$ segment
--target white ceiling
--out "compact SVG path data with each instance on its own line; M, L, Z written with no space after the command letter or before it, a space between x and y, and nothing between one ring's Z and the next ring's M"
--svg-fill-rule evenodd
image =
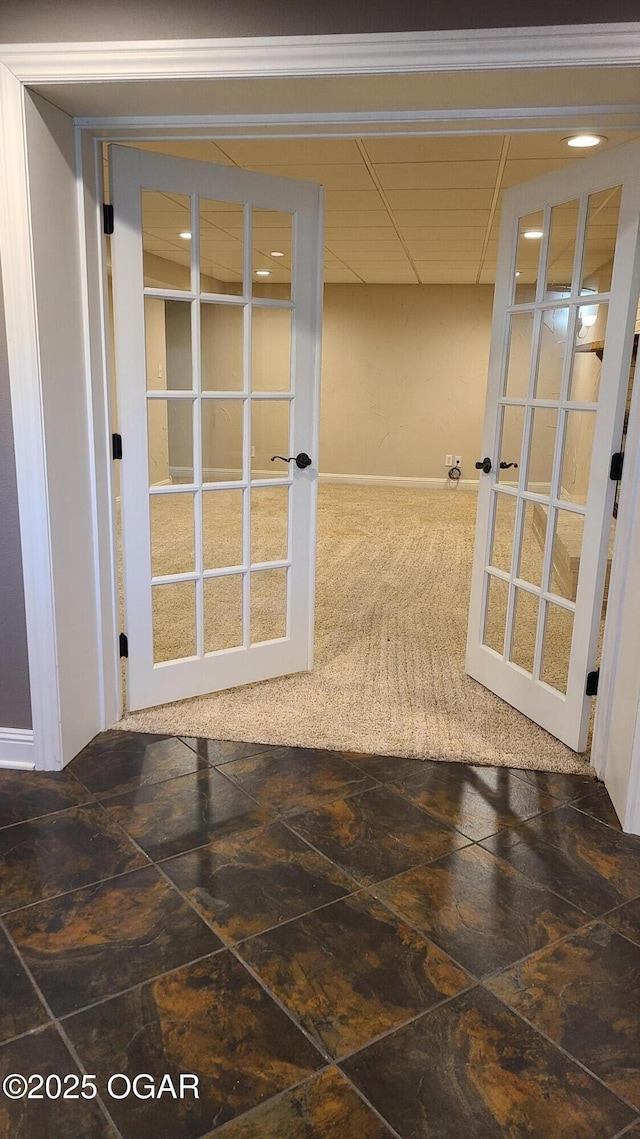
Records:
M136 143L146 149L323 184L326 190L325 280L329 283L490 284L494 282L502 189L585 159L589 152L566 147L565 132L507 135L316 139L185 141ZM167 197L166 208L157 203L147 225L147 245L157 256L186 265L190 254L177 234L188 226L188 214L182 216L179 201ZM213 275L238 280L241 267L238 222L212 213L205 220L212 257L219 263L208 270ZM266 215L256 230L254 268L270 268L273 283L288 279L289 256L277 261L269 257L272 249L283 248L286 237L278 215ZM615 146L639 135L612 131L604 147ZM605 251L610 225L602 230Z

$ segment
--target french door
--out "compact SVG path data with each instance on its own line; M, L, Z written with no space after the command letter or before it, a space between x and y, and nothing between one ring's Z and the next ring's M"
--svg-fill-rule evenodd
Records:
M312 664L322 261L322 190L314 185L117 146L109 150L114 227L112 242L115 349L119 430L122 437L121 500L125 625L128 639L127 704L133 710L310 668Z
M595 668L604 590L612 548L612 517L616 483L610 476L613 455L620 450L638 297L638 233L640 221L640 144L632 143L577 162L574 166L504 191L482 452L466 665L469 674L578 752L586 748L590 708L588 675Z

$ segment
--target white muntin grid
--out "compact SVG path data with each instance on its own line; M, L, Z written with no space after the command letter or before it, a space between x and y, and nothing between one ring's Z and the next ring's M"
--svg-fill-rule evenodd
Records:
M560 300L547 298L552 212L566 203L547 204L542 212L542 229L535 299L522 303L516 301L516 261L518 250L518 233L524 217L514 219L511 304L505 309L509 330L503 341L502 380L496 420L495 456L518 462L517 481L510 470L505 476L512 485L501 482L498 468L492 490L487 541L482 609L483 641L487 634L489 587L491 579L504 582L508 590L502 659L515 669L521 667L512 660L518 590L537 598L538 608L532 676L534 680L546 686L541 676L544 666L545 639L550 606L554 605L574 616L577 603L551 590L554 544L560 510L586 517L587 505L563 497L561 483L569 416L584 412L595 416L599 404L570 399L580 307L609 304L611 292L583 292L583 263L589 223L590 194L586 192L573 199L579 202L570 292ZM566 313L567 329L561 383L557 399L537 398L543 320L545 313ZM535 412L537 408L553 409L557 414L555 438L548 494L528 487ZM533 321L527 392L522 398L506 394L512 319L523 313L531 313ZM547 517L540 586L519 576L524 536L524 514L527 501L545 506ZM502 495L515 499L515 520L509 571L490 565L498 504ZM523 417L521 446L518 454L502 455L503 426L507 408L522 408ZM497 650L484 642L489 651ZM611 189L612 196L619 187Z
M191 309L191 390L146 390L147 406L156 401L164 401L168 412L173 400L191 404L193 480L149 487L149 496L188 494L193 495L195 569L191 571L151 577L151 590L167 585L191 582L195 583L195 606L196 658L214 656L229 650L205 651L205 581L232 575L242 576L242 647L249 648L252 643L251 634L251 588L253 574L285 570L286 638L290 630L290 600L289 573L292 562L292 494L293 473L290 465L283 474L272 477L252 477L252 409L259 402L277 401L279 405L288 407L287 455L291 454L294 433L295 371L292 366L295 352L295 270L292 256L291 300L255 296L253 292L253 205L244 202L243 249L243 290L241 295L205 292L201 288L200 259L200 195L190 194L191 265L189 290L143 287L144 297L189 302ZM201 306L206 304L241 307L243 311L243 382L241 390L202 390ZM279 391L252 391L252 316L257 308L288 310L292 313L291 343L289 364L288 389ZM242 404L242 474L240 478L205 481L203 465L203 409L208 401L224 404L233 401ZM203 534L203 494L220 492L238 489L242 494L242 563L213 569L205 568ZM251 497L253 489L287 487L287 550L285 559L264 562L251 562ZM293 251L295 240L296 216L293 212L291 238ZM278 450L283 444L280 438L273 449Z

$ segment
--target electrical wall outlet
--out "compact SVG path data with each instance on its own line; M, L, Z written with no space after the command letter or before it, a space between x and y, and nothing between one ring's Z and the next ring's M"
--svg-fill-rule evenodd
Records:
M251 449L251 457L254 458L256 453L255 446L252 446Z
M462 463L462 457L461 455L457 455L455 456L454 457L454 465L461 467Z
M444 460L446 468L450 468L453 464L453 457L451 453L445 455L445 460Z

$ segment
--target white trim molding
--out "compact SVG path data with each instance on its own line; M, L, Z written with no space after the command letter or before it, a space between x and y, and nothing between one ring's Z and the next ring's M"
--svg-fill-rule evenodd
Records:
M34 770L36 766L34 747L34 734L32 730L22 729L0 728L0 769Z
M100 42L0 45L0 57L22 83L65 83L86 80L106 82L139 79L300 77L473 70L636 65L640 62L640 23L622 23L343 35L234 38L215 40Z
M36 304L23 85L0 62L0 122L4 151L0 169L0 242L15 451L16 474L18 490L32 714L32 746L37 767L61 768L62 754L52 561L39 336Z

